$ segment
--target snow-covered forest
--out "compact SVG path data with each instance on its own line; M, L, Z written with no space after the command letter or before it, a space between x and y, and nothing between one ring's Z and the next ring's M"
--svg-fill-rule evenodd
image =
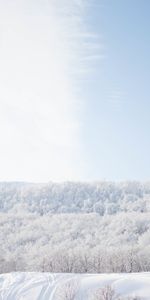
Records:
M0 239L1 243L0 256L0 273L15 271L33 271L93 273L110 272L129 272L150 271L150 189L150 183L128 182L119 183L107 182L85 183L77 183L68 182L64 183L33 184L27 183L0 183Z
M50 213L97 213L101 216L115 214L119 212L150 212L150 182L144 184L137 182L128 182L118 183L108 182L86 183L81 183L68 182L64 183L33 184L27 183L0 183L0 206L2 212L9 212L21 210L40 215L44 215Z

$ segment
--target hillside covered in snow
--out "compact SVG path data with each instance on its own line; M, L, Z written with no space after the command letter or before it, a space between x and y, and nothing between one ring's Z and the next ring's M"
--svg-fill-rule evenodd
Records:
M0 255L0 273L19 271L35 271L73 273L134 272L150 271L150 183L127 182L121 183L102 182L92 183L77 183L67 182L63 183L32 184L30 183L0 183L0 240L1 244Z
M101 216L108 214L109 215L115 214L121 212L150 212L150 182L146 183L134 182L126 182L118 183L108 182L86 183L75 182L53 183L52 182L45 184L17 183L0 183L0 212L10 212L23 209L25 211L41 215L51 213L97 213Z

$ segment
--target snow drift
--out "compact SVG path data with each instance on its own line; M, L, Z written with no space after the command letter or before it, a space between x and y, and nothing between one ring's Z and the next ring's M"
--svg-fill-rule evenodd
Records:
M63 274L41 273L12 273L8 274L4 274L0 275L0 300L47 300L70 299L74 299L78 300L82 299L89 299L88 297L95 289L100 288L106 286L111 286L115 290L118 295L126 297L140 297L140 299L150 299L150 273L143 273L121 274L99 274L95 275L85 274L80 275L76 274ZM63 292L65 284L70 281L74 282L73 285L76 290L76 294L74 298L63 298ZM63 291L60 294L59 291Z

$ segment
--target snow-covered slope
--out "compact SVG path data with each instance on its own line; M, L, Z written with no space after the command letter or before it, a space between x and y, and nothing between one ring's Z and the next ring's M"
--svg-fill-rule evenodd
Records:
M89 299L88 296L92 290L106 286L110 286L121 296L138 296L144 299L150 299L150 273L143 273L121 274L103 274L93 275L85 274L76 275L62 274L40 273L12 273L8 274L4 274L0 275L0 300L49 300L68 299L72 299L63 297L63 292L58 293L58 291L61 291L61 286L63 291L65 284L70 281L75 285L78 281L78 287L76 290L76 300L83 299Z

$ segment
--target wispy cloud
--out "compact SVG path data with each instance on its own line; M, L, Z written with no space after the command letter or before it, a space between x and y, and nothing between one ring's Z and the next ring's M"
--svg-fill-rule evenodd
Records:
M76 84L82 73L88 69L89 61L95 59L96 51L92 49L96 46L96 37L87 31L85 20L87 6L90 1L78 0L52 0L48 1L32 0L6 0L6 2L0 1L0 35L1 39L0 52L0 125L1 147L0 166L1 164L0 177L1 180L32 180L37 181L50 180L71 179L76 176L75 165L76 167L77 154L80 150L79 129L80 126L77 115L77 102L79 106L80 100L76 95Z
M107 96L107 102L110 107L115 110L118 111L123 108L126 103L127 98L125 93L123 92L119 89L115 89L111 91L110 91Z

